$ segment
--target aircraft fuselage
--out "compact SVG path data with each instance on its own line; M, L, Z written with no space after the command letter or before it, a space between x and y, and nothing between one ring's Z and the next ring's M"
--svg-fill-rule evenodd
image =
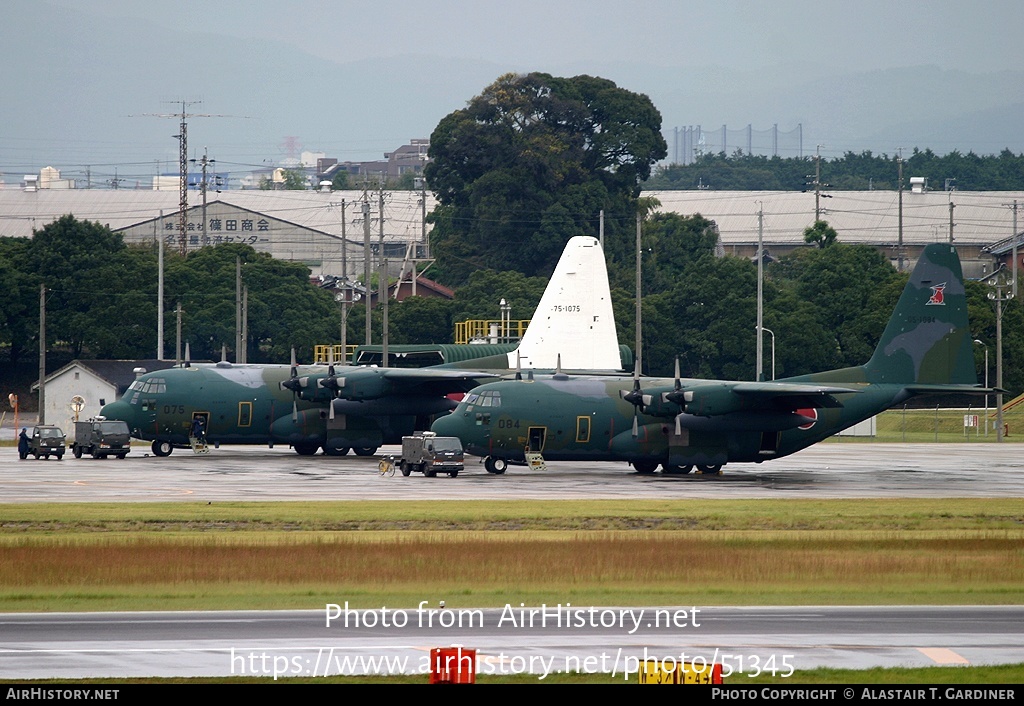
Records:
M759 462L792 454L884 410L901 398L903 386L844 383L850 392L831 395L843 405L818 408L766 410L752 406L745 408L741 397L730 409L720 409L709 415L682 413L681 406L660 400L661 393L673 390L674 379L643 379L643 389L651 398L643 413L623 397L634 385L629 378L546 376L530 381L488 383L472 391L451 414L436 421L432 428L436 433L460 437L468 453L522 463L527 451L540 452L546 460L585 461L628 461L639 467L660 464L671 467L722 465L729 462ZM714 384L704 380L682 380L683 386L692 389L713 388Z
M436 395L404 394L398 408L375 376L360 369L373 392L369 399L361 400L358 390L347 390L357 399L331 399L329 391L314 384L294 392L281 384L293 378L287 365L242 365L218 364L169 369L146 374L135 381L121 400L103 407L103 416L127 421L135 437L182 447L188 446L190 427L197 416L204 418L208 444L290 444L301 452L311 452L321 447L329 452L350 449L373 449L385 443L397 443L416 428L426 428L434 415L448 411L456 403ZM313 371L300 368L300 373Z

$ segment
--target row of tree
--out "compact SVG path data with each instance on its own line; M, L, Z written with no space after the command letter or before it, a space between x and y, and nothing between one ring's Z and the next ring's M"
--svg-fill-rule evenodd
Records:
M787 191L813 189L812 183L820 167L820 181L835 190L894 190L898 188L899 169L896 157L885 154L876 155L869 151L858 153L848 152L839 158L817 162L816 156L787 158L750 155L738 151L729 157L723 153L702 155L689 165L673 164L660 169L644 183L644 188L651 190L674 190L708 188L719 190L756 190ZM931 187L939 189L953 188L972 191L1024 190L1024 155L1005 150L997 155L980 156L972 152L965 154L955 151L940 157L929 149L921 150L915 148L910 155L904 157L903 172L905 183L910 176L925 177Z

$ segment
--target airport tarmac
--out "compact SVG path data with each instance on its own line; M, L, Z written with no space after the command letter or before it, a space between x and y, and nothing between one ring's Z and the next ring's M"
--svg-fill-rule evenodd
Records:
M719 476L637 474L625 463L555 462L542 471L514 465L502 476L488 474L477 457L467 457L466 468L458 477L427 478L422 475L380 477L376 465L382 454L400 455L400 446L385 446L374 457L299 456L287 447L222 446L200 456L182 449L165 458L153 456L148 444L136 443L127 459L76 459L67 453L63 460L19 460L15 447L0 448L0 502L112 502L435 499L663 499L667 497L738 498L969 497L1024 497L1024 448L1015 443L905 444L829 441L787 457L758 464L728 464Z

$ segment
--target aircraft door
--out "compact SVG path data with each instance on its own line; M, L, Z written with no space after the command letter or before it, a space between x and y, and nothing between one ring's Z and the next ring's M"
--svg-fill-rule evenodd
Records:
M210 428L209 424L210 420L210 414L207 410L202 412L193 412L189 428L190 436L195 426L196 420L201 418L203 433L204 435L209 433Z
M542 453L546 439L546 427L529 427L528 432L528 442L526 451L529 453Z

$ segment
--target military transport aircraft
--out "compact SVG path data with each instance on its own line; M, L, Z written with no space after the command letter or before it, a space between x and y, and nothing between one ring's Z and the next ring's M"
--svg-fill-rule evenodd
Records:
M489 382L467 394L453 413L434 422L432 429L439 434L460 437L467 452L483 457L486 470L502 474L510 463L543 460L628 461L638 473L653 473L660 464L665 473L689 473L695 465L703 473L718 473L726 462L760 462L794 453L916 395L991 392L978 386L960 262L953 246L933 243L924 249L871 359L865 365L768 382L687 379L673 378L605 378L561 374L534 376L533 380Z
M328 455L343 455L350 449L361 455L372 455L381 444L400 443L402 435L428 429L435 415L447 413L457 405L448 395L464 392L519 367L554 370L558 367L613 373L622 369L603 251L595 237L579 236L569 239L521 343L514 352L417 369L361 366L297 365L293 357L291 365L241 364L195 364L144 374L132 383L121 400L105 405L100 415L127 422L136 438L151 440L153 453L160 457L191 444L190 430L195 419L203 419L207 444L289 444L301 455L312 455L322 448Z

